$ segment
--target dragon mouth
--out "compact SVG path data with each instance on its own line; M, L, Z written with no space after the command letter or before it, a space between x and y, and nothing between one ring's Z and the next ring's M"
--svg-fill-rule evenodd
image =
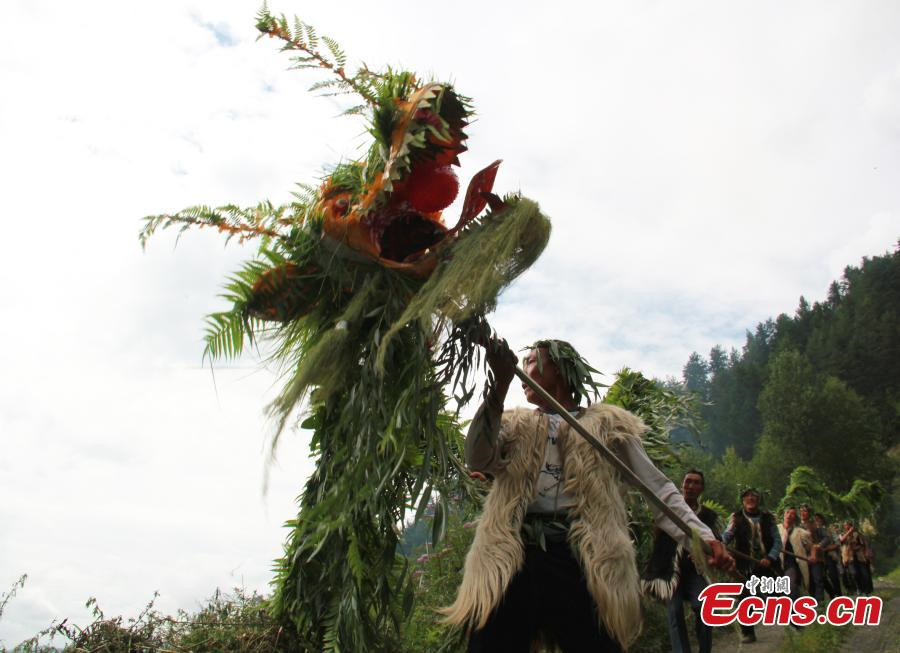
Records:
M427 218L420 213L409 211L396 216L386 225L378 238L381 258L401 263L414 261L425 254L427 250L443 240L447 234L447 229L440 223Z

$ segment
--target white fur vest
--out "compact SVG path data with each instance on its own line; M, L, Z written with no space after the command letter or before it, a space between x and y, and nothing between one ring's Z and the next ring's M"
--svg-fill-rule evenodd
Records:
M790 534L790 542L795 553L805 558L810 558L812 546L810 532L800 527L794 527ZM809 585L809 574L808 561L796 558L796 562L801 574L801 580L804 588L808 591ZM786 529L783 524L779 524L778 529L783 544L786 540ZM785 556L784 549L782 549L781 558L782 568L785 568Z
M565 493L575 496L576 504L569 512L571 522L568 541L585 574L588 588L598 608L598 616L607 632L625 649L636 639L641 629L640 589L634 549L628 532L624 485L615 469L579 435L568 432L568 424L560 425ZM509 464L497 476L485 502L472 545L466 557L463 580L454 604L442 610L448 623L481 629L503 596L511 580L524 563L524 547L520 533L527 506L533 499L536 483L544 458L549 419L537 411L521 408L504 413L500 437L509 457ZM639 439L646 428L640 419L623 409L607 404L592 404L578 420L591 434L609 447L619 440Z

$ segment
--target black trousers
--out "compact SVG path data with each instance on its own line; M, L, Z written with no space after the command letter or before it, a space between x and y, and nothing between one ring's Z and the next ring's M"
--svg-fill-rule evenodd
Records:
M873 591L873 586L870 567L868 562L863 562L855 559L848 564L849 570L857 591L856 593L870 595Z
M809 563L808 567L809 571L809 594L816 598L819 605L823 605L826 587L826 567L824 562L817 562L815 563Z
M774 563L768 567L754 566L752 569L744 567L737 570L748 578L752 575L760 577L776 577L785 575L777 564L778 563ZM800 596L800 592L796 586L796 579L792 577L791 586L791 598L796 598ZM741 633L747 635L755 635L755 626L750 626L740 625ZM749 590L745 586L740 596L740 601L750 595ZM795 571L799 574L799 569L795 567Z
M546 552L536 545L526 545L524 565L511 581L506 593L483 629L471 632L467 653L530 653L532 642L540 632L550 641L556 643L564 653L620 653L621 648L600 625L596 606L588 590L582 570L566 542L546 542Z
M825 588L829 595L832 599L842 594L840 578L838 571L837 563L832 557L827 557L825 562L826 574Z
M672 597L667 604L667 614L670 638L673 653L690 653L691 649L684 614L684 604L688 602L694 614L695 632L700 653L709 653L712 649L712 627L703 624L700 613L702 605L699 599L699 595L708 584L703 576L698 573L692 563L688 561L683 565L680 579Z

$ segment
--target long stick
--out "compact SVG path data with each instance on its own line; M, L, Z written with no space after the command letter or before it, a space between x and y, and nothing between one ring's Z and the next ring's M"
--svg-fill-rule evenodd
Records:
M608 448L593 436L553 397L548 393L521 368L516 365L515 374L543 399L545 403L555 410L566 422L609 462L617 469L624 479L630 483L643 494L645 498L657 507L681 530L689 537L692 537L692 530L684 520L676 513L661 499ZM758 565L759 561L736 550L728 548L730 554ZM707 542L701 541L704 553L711 554L712 550Z
M783 549L782 553L786 555L788 555L800 560L805 561L809 563L811 562L809 558L800 555L789 551L784 551Z

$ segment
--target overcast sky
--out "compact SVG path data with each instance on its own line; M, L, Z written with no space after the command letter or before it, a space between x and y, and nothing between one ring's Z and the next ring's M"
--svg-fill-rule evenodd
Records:
M2 197L0 334L0 593L24 572L30 579L0 620L0 641L11 646L58 618L86 622L85 599L95 595L108 614L135 614L158 589L161 610L192 609L219 586L265 590L309 466L306 435L286 436L267 496L262 494L266 426L261 409L274 394L277 379L250 356L211 374L201 367L203 315L224 305L216 296L225 275L251 254L208 231L156 237L142 254L137 241L141 217L197 204L287 202L295 182L316 182L326 164L357 155L366 142L362 121L335 117L344 105L306 93L318 72L291 71L271 40L255 41L255 1L128 2L12 0L0 11L0 190ZM581 2L473 2L408 4L277 1L271 9L303 18L344 45L353 63L402 66L448 81L473 98L478 112L460 174L462 183L491 160L504 158L495 188L501 192L519 190L540 203L555 225L550 245L541 260L505 295L492 323L518 348L542 336L567 337L607 374L626 364L653 376L679 375L688 354L720 345L741 347L745 331L770 316L793 312L801 295L818 301L845 266L894 248L900 228L900 6L895 2L597 2L588 13Z

